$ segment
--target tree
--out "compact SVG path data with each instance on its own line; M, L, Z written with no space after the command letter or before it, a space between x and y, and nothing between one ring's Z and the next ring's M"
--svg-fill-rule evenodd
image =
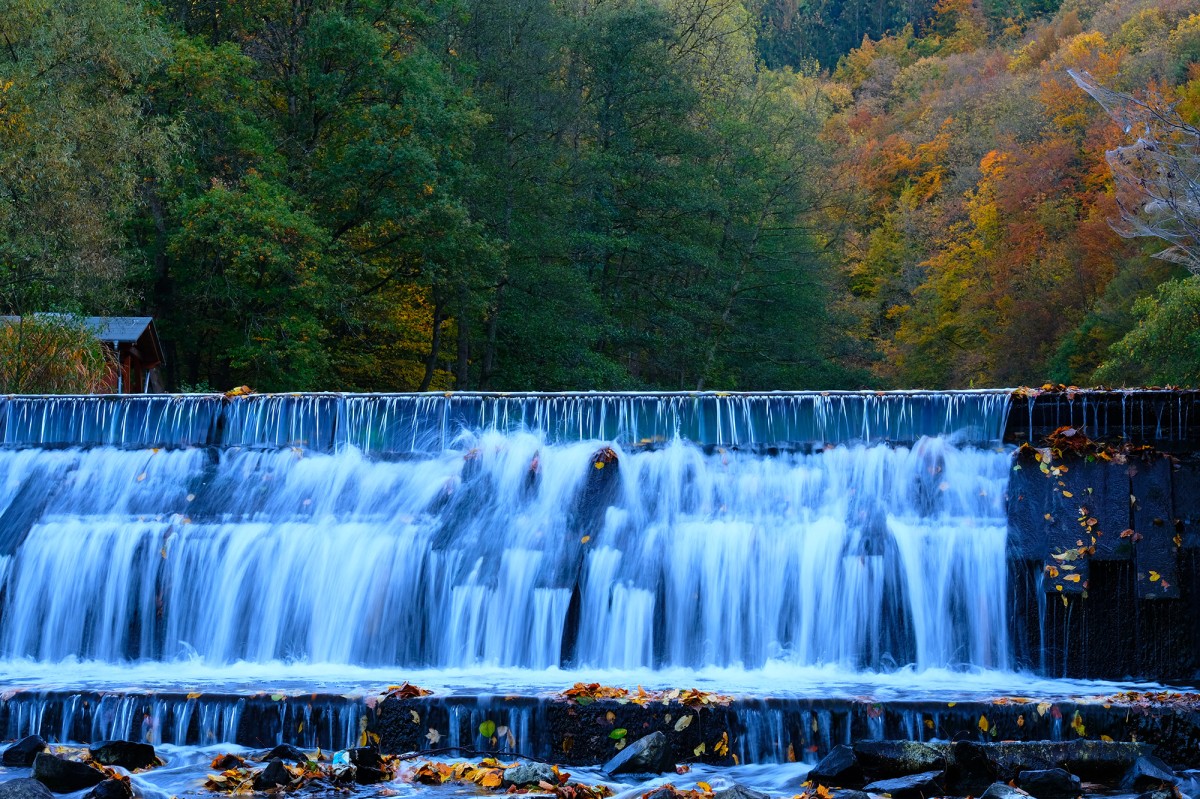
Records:
M1124 237L1155 237L1171 245L1154 256L1181 265L1200 276L1200 129L1185 122L1170 103L1153 94L1145 100L1107 88L1086 71L1068 70L1076 84L1100 103L1108 113L1134 141L1108 151L1106 157L1116 184L1120 218L1114 222L1114 229Z
M97 393L112 385L116 367L115 359L88 327L75 317L53 314L37 314L5 319L0 324L0 392L7 394L70 394Z

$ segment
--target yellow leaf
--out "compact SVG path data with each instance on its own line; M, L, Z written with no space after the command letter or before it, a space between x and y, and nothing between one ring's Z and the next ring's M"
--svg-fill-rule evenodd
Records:
M1049 710L1052 705L1048 702L1042 702L1037 705L1037 710L1040 716L1044 716Z
M1114 739L1111 736L1103 734L1099 738L1104 742L1113 742Z
M591 536L590 535L586 535L581 538L581 543L585 544L589 542L591 540Z
M711 792L712 790L711 786L707 782L700 781L696 783L696 787L706 792Z
M1151 582L1158 581L1160 578L1160 574L1153 570L1149 570L1149 578Z
M675 731L680 732L687 728L691 724L693 717L690 715L685 715L676 722L674 726Z
M699 756L703 754L706 750L706 744L702 741L693 751L695 756Z
M989 729L989 723L985 716L981 715L980 720L979 718L978 726L981 731L986 733Z
M1062 495L1067 498L1072 498L1073 496L1072 492L1064 490L1063 489L1062 494Z

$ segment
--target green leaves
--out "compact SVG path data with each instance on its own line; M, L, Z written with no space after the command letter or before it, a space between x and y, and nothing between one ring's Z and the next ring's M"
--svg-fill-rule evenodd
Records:
M485 720L478 727L480 734L485 738L492 738L496 733L496 723L490 720Z
M615 728L609 732L609 738L615 741L625 738L628 732L626 728Z

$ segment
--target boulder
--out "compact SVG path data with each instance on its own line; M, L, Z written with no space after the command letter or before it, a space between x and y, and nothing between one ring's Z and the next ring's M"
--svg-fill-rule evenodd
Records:
M670 753L666 736L661 731L655 731L629 744L603 766L603 771L610 775L625 773L661 773L671 770Z
M128 779L117 779L109 778L97 784L83 799L132 799L133 795L132 787Z
M770 799L769 795L736 783L733 786L716 791L713 796L713 799Z
M913 741L872 741L865 740L854 743L853 752L865 773L877 779L882 779L943 770L946 764L946 746L936 747L932 745Z
M276 758L269 761L263 769L255 775L253 785L256 790L263 790L290 784L293 776L288 772L281 759Z
M26 767L31 766L36 755L48 749L46 742L38 735L30 735L16 742L4 750L1 760L4 766L13 767Z
M17 778L0 783L0 799L53 799L53 794L40 782L31 778Z
M371 766L365 765L355 766L355 772L354 781L360 785L372 785L384 782L390 779L390 774L385 770Z
M969 741L959 741L952 744L949 750L946 774L947 788L956 794L978 796L997 780L997 767L990 757L987 745Z
M32 777L42 783L54 793L68 793L93 787L106 779L106 775L100 770L81 762L67 760L45 752L36 755L32 765Z
M93 744L89 749L89 754L94 761L103 765L115 765L129 770L133 770L161 765L161 761L157 757L153 746L145 743L122 740L112 740Z
M832 787L861 788L865 783L863 771L853 749L846 745L837 745L807 774L807 779L815 784Z
M308 754L293 745L284 743L275 747L257 759L264 762L277 758L286 762L302 763L307 762L312 759Z
M1122 788L1142 792L1177 784L1180 780L1169 765L1153 755L1144 755L1137 759L1126 774L1121 783Z
M523 761L504 771L502 787L506 788L512 785L521 786L536 785L540 782L547 782L556 786L558 782L551 765L532 761Z
M944 793L943 784L944 773L940 771L928 771L874 782L865 786L864 790L869 793L878 794L887 794L893 799L929 799L929 797L940 796Z
M833 799L871 799L870 795L863 791L859 790L836 790L832 792L833 794Z
M346 750L347 760L353 765L360 768L364 767L378 769L382 769L383 765L383 761L379 751L373 747L360 747Z
M1179 799L1179 796L1173 788L1160 788L1140 794L1135 799Z
M995 782L985 790L979 799L1027 799L1030 795L1025 791L1002 782Z
M1020 772L1018 781L1021 788L1038 799L1073 799L1082 793L1080 778L1060 768L1055 769L1029 770Z
M1061 768L1085 780L1108 783L1117 781L1141 755L1151 754L1154 746L1140 743L1108 742L1097 740L1078 739L1069 741L1009 741L990 743L980 745L995 768L997 781L1014 780L1021 771Z

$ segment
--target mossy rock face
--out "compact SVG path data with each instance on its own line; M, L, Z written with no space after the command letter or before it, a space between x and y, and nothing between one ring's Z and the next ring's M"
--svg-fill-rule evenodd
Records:
M895 740L887 741L857 741L853 746L854 753L865 772L874 779L886 779L944 769L947 761L948 744L930 744L912 741Z

